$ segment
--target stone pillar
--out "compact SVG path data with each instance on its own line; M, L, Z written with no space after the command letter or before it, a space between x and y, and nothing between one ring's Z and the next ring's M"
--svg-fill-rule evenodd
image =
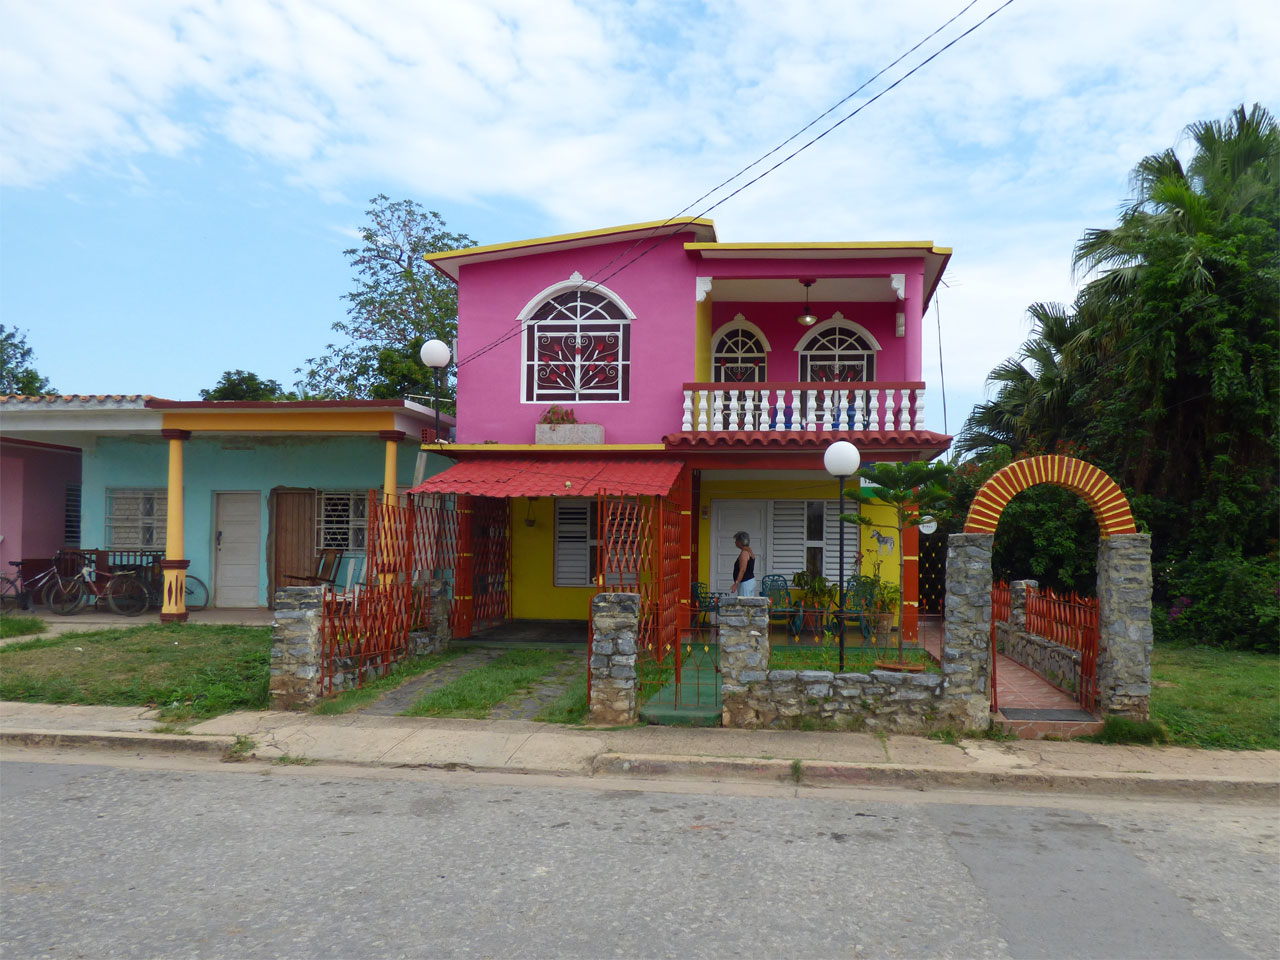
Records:
M604 725L633 724L637 719L636 660L640 596L635 593L601 593L594 597L591 604L592 626L592 640L589 663L590 679L590 698L589 709L591 722Z
M942 664L946 702L951 715L946 718L969 730L987 730L990 725L990 676L991 598L992 581L991 566L993 534L974 533L949 535L946 571L946 604Z
M732 596L722 599L719 608L719 629L722 711L722 722L725 727L751 727L759 724L760 718L756 710L750 705L748 684L765 682L771 650L769 631L769 600L761 597L743 598Z
M450 619L451 595L449 582L442 579L433 579L426 583L425 588L427 592L429 605L425 628L410 633L411 655L420 655L440 652L446 649L451 638Z
M1011 596L1010 615L1009 625L1012 630L1026 630L1026 608L1028 591L1038 589L1038 581L1030 580L1013 581L1010 585Z
M270 664L269 696L271 709L305 709L320 699L321 687L322 646L321 637L324 586L293 586L276 591L272 634L273 641Z
M1103 715L1125 715L1137 720L1149 719L1150 663L1153 638L1151 620L1152 579L1150 558L1152 538L1144 534L1120 534L1100 541L1097 566L1097 593L1099 604L1099 644L1097 670L1100 709Z

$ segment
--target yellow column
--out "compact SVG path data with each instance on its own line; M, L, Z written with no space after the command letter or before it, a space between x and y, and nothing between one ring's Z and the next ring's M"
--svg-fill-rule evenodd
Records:
M385 442L383 494L383 502L389 509L397 504L397 465L398 443L405 439L406 434L402 431L380 431L379 435ZM395 538L389 516L384 523L379 524L380 536L378 546L380 561L379 565L384 572L380 579L385 583L395 579L392 571L396 569L399 558L395 556Z
M185 557L184 520L183 442L191 436L190 431L165 429L161 435L169 441L169 463L168 478L165 558L161 563L163 574L163 596L160 622L180 622L188 620L185 604L185 588L186 572L189 562Z

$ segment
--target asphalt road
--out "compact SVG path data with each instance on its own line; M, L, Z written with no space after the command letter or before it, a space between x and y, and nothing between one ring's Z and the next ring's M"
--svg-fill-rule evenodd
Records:
M6 958L123 957L988 957L1274 957L1280 954L1280 882L1277 810L1258 806L890 791L844 791L703 784L639 789L641 785L413 771L359 775L346 768L218 765L200 761L65 762L85 755L10 751L0 767L0 955Z

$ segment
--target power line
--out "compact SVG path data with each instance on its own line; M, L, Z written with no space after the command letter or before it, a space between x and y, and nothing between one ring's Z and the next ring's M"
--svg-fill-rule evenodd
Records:
M707 207L690 219L699 219L772 173L821 140L905 81L1012 4L1014 0L1006 1L981 20L944 45L885 88L873 96L819 134L759 174ZM671 240L677 234L673 232L663 237L600 280L583 280L578 290L590 283L598 287ZM774 153L856 94L857 90L763 156L703 196L709 196ZM458 362L459 367L483 355L521 333L518 321L513 328ZM971 3L914 47L876 75L878 77L935 35L974 5ZM630 248L618 255L623 257L644 240L638 240ZM876 78L873 77L857 89L860 90ZM677 218L671 216L664 224L669 224ZM601 270L617 261L616 257ZM683 208L688 210L692 203Z

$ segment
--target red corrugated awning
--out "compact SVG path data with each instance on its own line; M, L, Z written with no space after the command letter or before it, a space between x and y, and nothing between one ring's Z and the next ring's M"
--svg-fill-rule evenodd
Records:
M525 458L496 458L464 461L430 478L409 492L414 493L450 493L479 496L502 497L627 495L667 495L684 465L680 460L626 459L556 460Z

